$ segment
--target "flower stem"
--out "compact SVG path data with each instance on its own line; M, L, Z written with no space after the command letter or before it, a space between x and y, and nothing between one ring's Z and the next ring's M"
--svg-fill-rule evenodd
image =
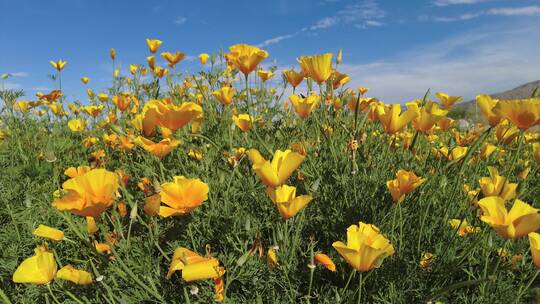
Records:
M359 304L361 303L363 282L363 274L361 271L359 274L359 280L358 291L358 295L357 304Z

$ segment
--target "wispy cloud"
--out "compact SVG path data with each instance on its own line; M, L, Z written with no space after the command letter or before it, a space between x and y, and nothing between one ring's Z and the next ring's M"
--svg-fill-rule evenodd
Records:
M349 86L354 87L362 85L371 88L369 92L387 102L404 102L422 96L427 89L431 88L434 92L441 91L463 96L468 100L481 93L492 93L502 91L540 78L537 67L540 66L540 58L537 54L537 42L540 38L540 34L537 30L540 23L536 22L535 26L524 27L507 30L487 31L478 31L459 35L449 39L428 45L424 45L412 50L403 52L394 57L362 64L344 64L339 67L341 71L350 75L352 80Z
M493 8L486 10L474 13L468 13L456 16L449 17L447 16L438 16L431 18L435 21L440 22L452 22L469 20L484 16L500 16L504 17L523 16L533 16L540 15L540 6L525 6L521 7L509 7Z
M436 0L431 3L436 6L441 6L457 5L470 4L474 4L482 2L491 1L489 0Z
M181 25L187 22L187 18L182 16L180 16L176 18L174 22L177 25Z
M313 32L323 29L331 28L340 24L352 24L358 28L365 29L371 27L379 27L385 24L379 20L384 18L387 14L387 12L381 8L376 0L365 0L348 6L338 11L334 15L325 17L319 20L310 26L302 28L298 31L278 36L268 39L257 45L257 46L262 47L281 42L281 41L295 37L303 33L308 34L313 34Z
M27 72L14 72L10 73L7 73L14 77L27 77L31 75Z

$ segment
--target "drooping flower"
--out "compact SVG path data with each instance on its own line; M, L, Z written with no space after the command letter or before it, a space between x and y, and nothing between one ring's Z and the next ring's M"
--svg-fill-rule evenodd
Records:
M201 205L208 197L209 188L207 184L198 179L189 179L182 176L175 176L172 182L165 183L161 185L161 190L160 194L161 198L161 202L168 206L160 206L159 211L160 216L165 217L181 215L187 214L197 207Z
M459 102L462 98L461 96L451 96L445 93L440 92L435 94L437 97L441 102L443 109L447 109L446 110L452 107L455 103Z
M70 179L63 183L61 193L54 200L52 204L56 209L68 211L76 215L85 216L99 217L102 212L111 206L116 197L119 186L118 178L116 174L105 169L93 169L83 174Z
M182 143L180 140L166 138L157 143L150 140L141 136L134 138L134 142L145 150L160 158L162 158L167 155L177 146Z
M54 258L54 254L48 250L48 248L44 246L39 246L34 250L35 254L32 256L24 260L18 267L14 273L12 278L13 282L18 283L47 284L52 281L57 271L57 266Z
M491 196L479 200L478 203L482 211L481 220L489 225L502 237L506 239L517 239L530 233L540 229L540 209L534 208L528 204L518 199L516 199L510 211L507 211L505 205L505 200L497 196Z
M213 92L212 91L212 95L218 99L222 104L226 105L230 105L232 102L233 97L236 91L237 90L233 87L225 86Z
M482 177L479 182L482 192L485 197L493 196L497 196L507 201L513 199L517 196L516 191L518 184L509 182L506 177L500 176L497 168L488 165L488 169L490 176L488 177Z
M449 224L455 232L456 231L457 231L458 235L463 237L469 234L478 232L480 229L469 224L466 219L461 220L459 219L451 219L449 220Z
M241 71L246 76L257 68L258 64L263 60L268 57L269 53L257 47L245 44L237 44L230 47L229 50L230 51L226 56L229 62Z
M75 269L74 267L70 265L66 265L59 270L56 275L56 278L70 281L78 285L87 285L92 283L93 281L92 276L89 272L82 270Z
M167 279L170 279L174 272L178 271L182 271L182 279L187 282L198 281L198 280L217 279L222 277L225 272L224 268L219 266L219 260L212 257L203 257L195 252L183 247L179 247L175 249L167 275Z
M322 265L327 269L332 272L334 272L336 271L336 267L334 263L330 257L327 255L319 252L314 255L314 261L315 265Z
M308 117L311 113L317 106L320 100L320 96L315 94L310 95L307 97L303 98L295 94L288 97L291 102L295 111L299 117L304 118Z
M538 268L540 268L540 234L535 232L532 232L528 234L529 243L530 243L531 254L533 261L534 265Z
M286 220L296 215L300 211L307 206L307 204L314 198L310 195L306 195L296 196L296 187L287 185L283 185L276 188L268 187L267 189L267 193L270 198L275 205L279 212L282 217Z
M76 119L72 119L68 122L68 126L71 131L74 132L79 132L77 133L83 132L86 128L86 122L83 118L80 118Z
M402 170L400 169L396 174L397 179L387 181L386 185L390 192L395 203L401 202L405 199L405 195L413 191L423 183L427 180L419 177L414 173L415 172Z
M32 233L33 235L49 239L56 241L62 241L64 238L64 232L55 228L50 227L42 224L40 224Z
M236 126L242 130L244 132L246 132L250 130L254 121L255 121L253 117L251 115L247 114L236 114L232 117Z
M157 52L162 43L162 41L161 40L153 39L146 39L146 43L150 52L154 54L155 53Z
M359 225L351 225L347 230L347 244L340 241L334 242L332 245L351 267L358 271L365 272L380 266L385 258L394 254L394 249L388 239L381 234L379 230L375 225L359 222Z
M331 75L332 83L334 89L338 89L340 87L344 85L350 81L350 76L346 74L341 73L337 71L333 71Z
M293 70L285 70L284 69L283 74L287 80L288 83L294 88L295 88L303 81L304 77L305 76L301 73L298 73Z
M252 164L252 168L266 186L275 188L285 183L290 176L300 165L304 161L305 156L290 150L280 151L282 150L276 150L273 157L272 161L268 161L262 157L262 155L256 149L251 149L246 152Z
M300 65L302 70L302 74L306 76L311 78L320 85L324 82L329 79L332 73L332 63L333 53L326 53L326 54L311 56L300 56L297 60Z

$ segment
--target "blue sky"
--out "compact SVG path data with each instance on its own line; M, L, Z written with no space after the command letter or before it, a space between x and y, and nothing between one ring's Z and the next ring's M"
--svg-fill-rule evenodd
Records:
M127 74L129 63L143 64L148 53L145 38L156 38L164 41L160 51L180 51L192 56L178 65L182 70L195 71L201 68L195 57L202 52L211 53L237 43L247 43L260 46L271 53L265 64L275 63L280 69L296 66L296 56L343 50L344 58L340 70L352 76L351 86L368 86L371 94L387 102L403 102L422 95L428 88L470 98L480 93L491 93L508 89L529 81L540 79L540 0L409 0L405 1L363 0L190 1L124 0L0 0L0 42L0 72L15 75L4 84L8 87L24 89L30 98L38 91L46 91L55 87L47 75L54 72L48 62L52 59L64 59L69 62L63 73L64 92L70 98L84 97L84 87L78 79L83 75L91 78L90 85L96 92L108 86L111 75L109 48L115 47L122 74Z

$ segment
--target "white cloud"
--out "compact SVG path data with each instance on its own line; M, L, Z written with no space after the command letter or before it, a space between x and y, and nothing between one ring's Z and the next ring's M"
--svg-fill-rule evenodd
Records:
M266 40L258 44L257 46L262 47L278 43L284 40L292 38L304 33L307 35L313 35L318 30L333 27L341 23L348 24L354 24L355 27L363 29L370 27L379 27L385 25L380 20L386 16L386 11L380 8L376 0L365 0L358 3L346 6L344 9L340 10L332 16L326 17L319 20L315 23L308 27L305 27L295 32L274 37Z
M486 14L490 15L501 16L529 16L536 15L540 14L540 6L525 6L525 7L503 8L493 8L487 11Z
M9 74L13 77L28 77L30 74L27 72L13 72L11 73L7 73Z
M533 26L513 30L487 31L480 31L460 35L434 44L421 46L416 49L404 52L394 57L363 64L342 64L339 70L351 76L350 87L365 86L370 88L371 96L376 96L389 103L402 103L412 99L422 97L427 89L431 88L433 92L443 91L455 95L461 95L468 101L478 94L500 92L528 82L540 79L538 68L540 64L540 57L538 57L536 41L540 38L538 22Z
M184 24L187 20L187 18L185 17L180 16L176 18L174 22L176 25L180 25Z
M531 16L540 15L540 6L525 6L523 7L513 7L491 8L491 9L475 13L468 13L464 14L454 17L450 17L442 16L434 17L433 20L439 22L451 22L469 20L477 18L483 16L504 16L508 17L517 16Z
M0 85L0 89L2 87L5 89L17 90L22 89L22 85L15 83L7 82L2 85Z
M490 0L436 0L432 3L436 6L443 6L454 5L471 4L475 4L477 3L489 1Z

